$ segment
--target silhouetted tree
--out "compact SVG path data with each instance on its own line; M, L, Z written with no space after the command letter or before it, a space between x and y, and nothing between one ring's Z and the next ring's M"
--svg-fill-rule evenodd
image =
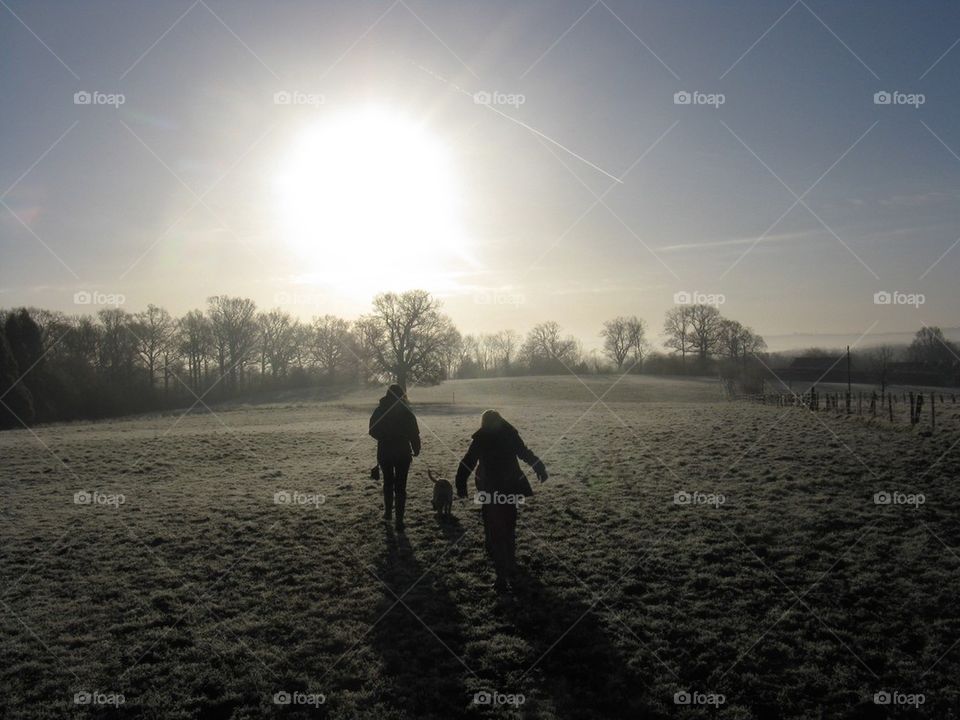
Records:
M221 378L226 374L229 378L229 387L235 390L239 385L238 381L244 378L246 365L252 360L257 342L256 305L252 300L245 298L236 298L225 296L214 296L208 299L208 316L211 322L218 364Z
M374 300L372 313L358 321L364 344L370 353L374 372L388 376L406 388L409 382L432 383L442 380L460 336L450 319L441 312L441 303L424 290L412 290L401 294L391 293L380 294Z
M535 372L560 372L572 369L579 359L579 347L575 339L569 336L561 338L561 329L558 323L550 321L535 326L528 334L521 351L531 370Z
M129 328L134 337L136 349L146 366L149 387L151 390L155 387L156 369L159 362L168 352L174 336L175 325L168 311L150 303L146 310L133 316Z
M679 305L669 310L666 314L664 325L665 346L674 350L680 354L681 364L685 364L686 356L690 349L691 306L685 305Z
M647 348L644 322L635 316L627 317L621 316L605 322L601 335L604 340L604 352L616 365L617 369L621 370L629 357L633 359L632 365L638 365L642 360Z
M702 364L718 349L722 330L722 317L716 306L701 304L690 305L689 326L690 345L697 353Z
M351 352L349 335L350 331L349 322L330 314L313 318L312 327L312 333L311 354L314 362L330 380L346 365L346 358Z
M34 418L34 412L32 398L28 388L23 382L19 382L21 373L15 355L8 342L4 324L0 329L0 428L6 429L31 423Z
M945 371L956 367L959 363L960 352L951 342L947 340L939 327L929 327L925 326L916 333L907 351L908 356L912 361L925 364L934 369Z

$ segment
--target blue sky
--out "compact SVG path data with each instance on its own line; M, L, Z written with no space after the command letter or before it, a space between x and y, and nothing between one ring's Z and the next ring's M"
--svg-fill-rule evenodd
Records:
M302 316L332 311L352 318L366 308L365 294L325 283L324 276L371 277L391 254L362 253L327 268L321 247L307 257L289 246L277 217L273 183L301 130L370 103L423 124L447 148L458 191L457 214L467 241L462 253L444 253L421 283L445 297L448 310L464 330L524 329L549 318L590 342L605 317L638 313L657 331L677 291L723 294L725 312L766 334L891 332L931 324L958 326L960 132L958 104L960 9L955 3L847 2L422 2L27 2L7 0L0 9L0 194L0 306L27 304L77 312L72 297L79 289L121 293L132 311L154 302L181 313L222 292L249 295L265 308L280 304ZM921 307L875 305L875 291L923 294ZM121 106L74 104L77 91L123 94ZM720 106L675 104L675 92L722 94ZM273 95L287 90L323 98L316 105L276 105ZM523 97L523 102L489 107L473 101L477 91ZM880 91L924 96L920 104L875 104Z

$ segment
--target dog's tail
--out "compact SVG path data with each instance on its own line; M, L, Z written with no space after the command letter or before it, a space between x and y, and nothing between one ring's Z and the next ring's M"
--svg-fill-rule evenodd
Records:
M434 484L438 481L433 472L428 466L427 469L427 473L428 477Z

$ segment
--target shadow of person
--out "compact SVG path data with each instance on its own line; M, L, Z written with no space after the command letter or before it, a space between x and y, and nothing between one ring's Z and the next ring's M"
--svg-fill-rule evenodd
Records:
M513 593L499 597L496 611L514 627L516 632L530 647L522 677L522 684L549 698L555 717L574 719L647 718L664 717L653 711L644 691L650 684L630 667L625 656L612 642L610 632L598 618L590 604L559 594L524 567L520 566L516 569Z
M445 539L449 543L457 543L463 535L465 531L462 523L458 517L452 515L444 516L434 515L436 524Z
M384 706L402 710L403 717L420 718L448 718L465 716L470 699L464 680L470 673L464 665L464 618L437 571L445 563L441 559L437 565L420 563L405 534L385 529L385 548L374 570L385 586L376 617L383 616L371 632L371 644L380 656ZM452 538L460 538L462 530Z

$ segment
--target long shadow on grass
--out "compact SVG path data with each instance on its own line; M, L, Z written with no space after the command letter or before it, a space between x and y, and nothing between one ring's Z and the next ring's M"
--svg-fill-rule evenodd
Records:
M462 662L464 655L464 617L438 578L438 568L444 564L421 563L404 535L387 528L384 549L375 573L390 589L384 588L384 596L377 614L387 613L372 631L372 645L381 657L383 690L382 703L412 718L449 718L463 716L470 699L463 681L469 671Z
M549 696L555 717L572 719L647 718L661 717L650 709L646 695L649 683L628 665L626 658L610 639L609 632L599 620L591 605L560 594L524 568L518 568L515 592L498 602L497 609L516 629L517 634L531 647L530 658L521 671L520 686L535 687L537 694Z

